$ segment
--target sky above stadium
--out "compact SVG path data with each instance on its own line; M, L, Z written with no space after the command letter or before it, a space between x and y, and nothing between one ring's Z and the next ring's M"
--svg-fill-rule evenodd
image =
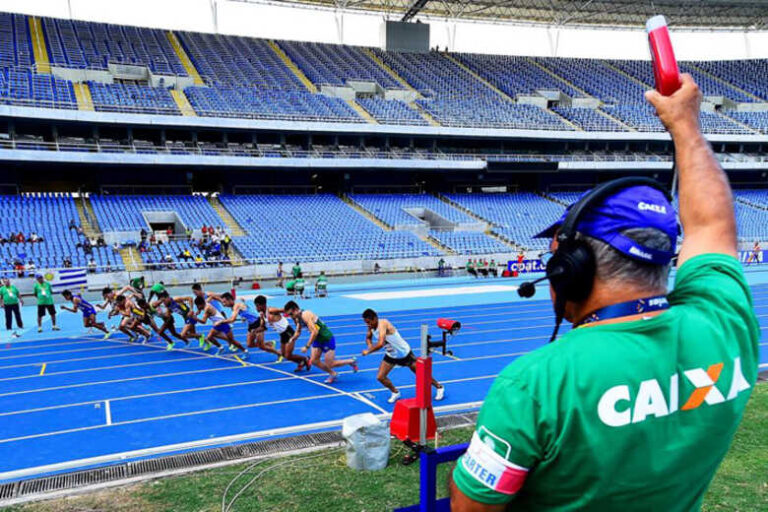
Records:
M134 0L127 2L116 0L3 0L1 10L46 16L161 28L251 36L255 37L375 46L380 46L380 27L384 17L377 13L345 12L326 9L277 5L266 2L249 2L222 0ZM431 25L431 46L449 47L451 51L539 56L649 59L644 31L624 29L560 28L520 24L461 21L422 18ZM679 59L768 58L768 32L750 32L674 31L673 42Z

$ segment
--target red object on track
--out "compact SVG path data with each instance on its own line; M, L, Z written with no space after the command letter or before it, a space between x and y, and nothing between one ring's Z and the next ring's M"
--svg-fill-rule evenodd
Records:
M436 423L432 403L431 389L432 375L432 359L419 357L416 363L416 398L403 399L396 401L390 424L390 434L402 441L410 441L416 443L420 442L420 410L427 409L427 421L426 438L430 440L435 438L436 430Z
M662 14L651 18L647 21L646 26L657 91L664 96L670 96L681 87L680 73L667 26L666 20Z

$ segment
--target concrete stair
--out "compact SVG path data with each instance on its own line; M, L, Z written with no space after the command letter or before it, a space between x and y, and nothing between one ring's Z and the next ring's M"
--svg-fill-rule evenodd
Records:
M355 100L346 100L346 102L352 108L363 118L370 124L379 124L377 120L366 110L359 104Z
M98 225L95 214L89 199L82 196L74 200L78 214L79 222L83 229L85 235L90 238L96 238L101 232Z
M480 216L456 202L441 194L434 194L437 198L456 209L481 222L486 224L486 229L484 230L484 234L489 237L495 239L504 244L517 249L518 246L507 239L493 232L493 223L486 219Z
M310 92L317 93L318 91L317 87L313 84L303 72L290 58L279 45L278 43L273 40L269 40L268 44L272 49L285 64Z
M127 271L143 271L145 268L139 252L135 246L127 246L120 249L120 253L124 266Z
M173 31L167 31L166 33L167 37L179 59L189 76L192 77L195 85L204 85L204 82L199 74L190 58L187 54L177 36Z
M172 89L170 91L171 95L183 116L197 116L195 111L185 94L182 90Z
M46 74L51 73L51 67L42 25L40 19L34 16L29 16L28 21L35 65L38 73L42 73Z
M385 231L392 231L393 227L382 220L378 218L350 198L345 194L338 196L352 208L378 226Z
M95 109L90 91L88 84L84 83L74 83L73 88L79 110L84 111L95 111Z
M455 64L466 72L472 76L478 81L482 83L491 89L504 99L507 101L514 101L514 99L499 89L456 58L446 52L443 56Z

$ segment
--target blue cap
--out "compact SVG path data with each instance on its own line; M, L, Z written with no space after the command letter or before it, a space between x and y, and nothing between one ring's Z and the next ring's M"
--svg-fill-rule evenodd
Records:
M667 265L675 254L676 243L680 230L675 210L663 192L652 187L643 185L626 188L618 191L584 213L576 226L576 231L604 242L623 254L636 260L659 265ZM666 234L670 241L670 249L666 251L646 247L620 233L632 228L654 228ZM574 203L568 207L560 219L538 234L533 238L552 238L565 220Z
M42 275L44 274L38 273L36 275L35 273L35 278L38 279L45 277Z

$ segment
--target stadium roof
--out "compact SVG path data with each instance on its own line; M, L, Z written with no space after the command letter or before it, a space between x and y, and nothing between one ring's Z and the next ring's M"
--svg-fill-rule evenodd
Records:
M522 21L564 26L592 25L637 27L644 25L646 19L655 14L665 14L671 25L693 27L727 27L747 29L764 29L768 24L768 0L578 0L347 0L276 0L276 3L289 3L358 10L377 11L408 20L419 14L445 18L455 18L494 21Z

